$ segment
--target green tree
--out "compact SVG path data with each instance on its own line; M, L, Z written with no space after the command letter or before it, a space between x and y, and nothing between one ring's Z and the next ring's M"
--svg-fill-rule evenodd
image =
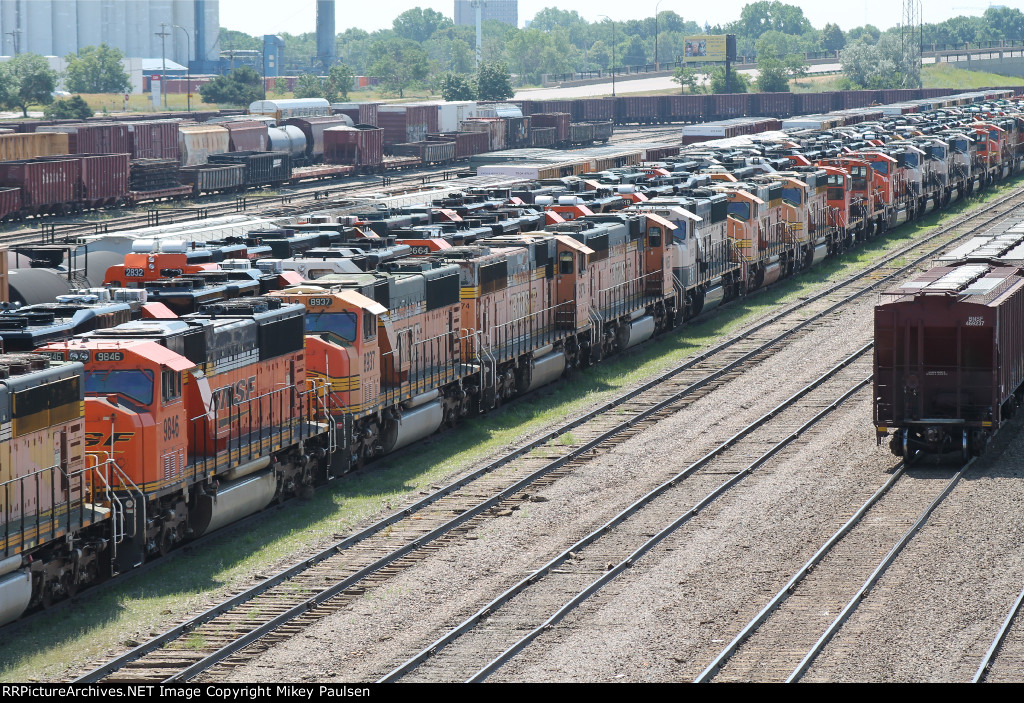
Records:
M840 27L833 23L827 23L823 29L822 46L824 50L832 52L837 52L842 50L846 44L846 39Z
M404 90L426 79L430 73L429 60L424 50L414 42L396 39L378 42L374 47L375 58L370 68L371 75L379 78L385 91L404 98Z
M219 76L212 81L202 86L200 90L202 102L224 104L240 106L247 106L254 102L263 98L264 92L260 75L253 69L246 66L240 66L228 75Z
M871 45L859 40L846 48L841 54L840 59L842 68L845 75L856 88L867 89L917 88L921 86L921 64L915 47L904 47L898 33L888 33L881 36L876 45Z
M123 52L102 42L98 47L92 46L84 47L76 54L68 54L66 58L67 64L64 80L65 86L69 91L83 93L120 93L129 92L131 88L130 76L123 68Z
M0 65L0 84L5 84L5 88L0 93L4 100L5 107L22 109L23 117L27 117L28 106L34 104L48 105L53 102L53 93L58 77L57 72L49 69L47 61L41 56L35 54L23 53Z
M344 63L339 63L331 67L328 76L328 80L333 93L339 96L343 101L347 101L349 96L349 90L354 87L355 74L351 67Z
M881 35L881 31L873 25L869 24L852 29L846 33L846 45L848 46L852 43L858 40L862 40L868 44L875 44L879 39Z
M505 64L498 61L486 61L481 63L477 77L478 99L483 100L502 100L514 97L515 93L511 85L511 76Z
M439 30L444 29L453 25L452 20L443 14L432 9L424 9L416 7L400 14L393 22L394 33L400 38L420 43L427 41Z
M714 94L723 94L727 92L725 68L722 66L717 66L711 71L710 78L710 92ZM731 70L731 75L731 93L745 93L749 92L749 79L746 75L735 70Z
M251 50L262 50L263 46L263 42L261 38L249 35L240 31L226 29L221 27L219 33L219 42L221 46L226 49Z
M55 101L44 109L44 115L49 119L75 119L84 120L94 115L94 112L79 94L69 98Z
M446 101L463 101L476 99L476 92L472 83L466 76L456 74L446 73L441 82L441 90L442 98Z
M672 77L672 81L678 83L681 87L681 93L685 93L688 87L691 93L698 92L700 74L695 69L685 66L680 66L675 69Z
M296 99L315 98L323 98L331 102L336 102L336 97L329 79L325 79L312 74L303 74L297 79L294 91L294 95Z

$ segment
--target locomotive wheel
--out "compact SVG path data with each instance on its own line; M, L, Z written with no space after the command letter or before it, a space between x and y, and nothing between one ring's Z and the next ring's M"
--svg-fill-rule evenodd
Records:
M78 594L79 585L73 573L68 572L64 574L61 581L62 587L68 598L73 598Z
M43 609L50 609L56 600L54 592L54 583L51 581L45 581L42 588L40 596L40 603Z
M161 530L158 540L157 548L160 556L166 556L173 546L174 542L174 530L165 524Z

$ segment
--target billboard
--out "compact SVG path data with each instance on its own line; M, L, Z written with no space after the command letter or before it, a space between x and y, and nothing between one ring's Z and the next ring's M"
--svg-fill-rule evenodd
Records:
M684 37L684 61L691 62L725 62L727 55L727 35L701 35Z

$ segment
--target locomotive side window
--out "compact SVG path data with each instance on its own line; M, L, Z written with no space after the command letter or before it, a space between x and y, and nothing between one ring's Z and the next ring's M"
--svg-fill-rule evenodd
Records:
M657 227L648 228L648 245L653 248L661 246L662 236L662 230Z
M364 340L371 340L376 337L377 321L376 316L364 311L363 316L363 336Z
M163 370L161 380L162 392L161 396L164 404L181 398L182 381L180 373L172 370Z
M564 275L568 275L573 273L573 255L569 252L564 252L559 255L559 274Z

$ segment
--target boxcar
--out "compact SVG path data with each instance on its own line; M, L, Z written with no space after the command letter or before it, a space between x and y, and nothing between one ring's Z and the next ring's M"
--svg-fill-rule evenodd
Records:
M361 172L381 170L384 162L383 145L384 130L363 125L356 127L333 127L324 131L325 162L333 164L353 165Z
M956 451L965 457L980 453L997 427L1017 405L1024 376L1024 279L1019 268L980 263L935 267L888 293L893 299L875 307L875 332L874 419L878 443L891 434L890 449L899 456L908 456L917 451L936 453Z

